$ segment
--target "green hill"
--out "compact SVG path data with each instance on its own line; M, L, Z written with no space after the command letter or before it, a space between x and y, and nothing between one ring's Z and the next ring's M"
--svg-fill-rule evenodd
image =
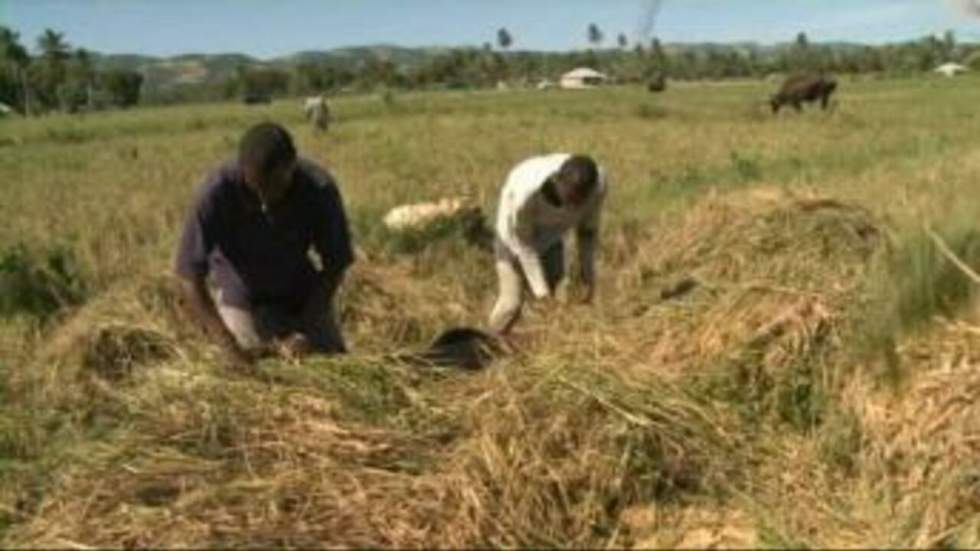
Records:
M186 54L169 57L157 57L129 54L96 54L97 65L102 69L122 69L139 71L144 74L148 86L152 88L164 88L175 85L194 83L217 84L232 75L239 66L268 66L286 69L302 63L330 64L343 69L355 70L369 59L381 59L392 62L402 69L415 67L451 50L447 47L404 47L388 44L377 44L324 50L309 50L269 59L261 59L238 53L206 54ZM672 43L664 44L664 50L673 56L693 51L697 54L736 52L744 53L749 51L763 59L777 56L793 45L789 43L766 45L750 42L728 43ZM842 52L850 52L866 46L852 43L827 43L818 45ZM537 54L552 55L557 52L513 51L504 55L524 56Z

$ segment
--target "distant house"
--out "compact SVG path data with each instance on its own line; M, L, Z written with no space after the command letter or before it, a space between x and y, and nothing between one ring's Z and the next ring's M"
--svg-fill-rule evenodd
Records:
M560 82L561 89L586 89L601 85L608 81L608 77L602 73L590 68L584 67L580 67L561 75Z
M949 62L941 65L935 68L933 72L939 73L947 77L952 77L969 70L966 66L957 63Z

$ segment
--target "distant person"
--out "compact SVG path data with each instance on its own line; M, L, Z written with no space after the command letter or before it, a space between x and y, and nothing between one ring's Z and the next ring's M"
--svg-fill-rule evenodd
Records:
M236 367L249 367L261 355L277 352L296 357L310 352L341 353L347 351L333 309L333 300L346 271L354 259L343 202L331 175L310 160L298 157L290 134L279 124L263 123L251 127L240 140L237 158L222 165L206 178L186 219L174 265L193 316L224 349ZM309 255L311 247L317 254L320 266L316 268Z
M304 111L307 117L311 122L315 131L322 132L327 130L331 117L330 110L325 98L322 94L320 95L307 98L304 104Z
M497 214L495 247L496 267L499 283L499 295L489 318L490 329L499 334L507 334L519 317L523 303L525 283L537 299L552 298L557 286L564 276L564 235L574 227L577 239L581 282L585 285L584 303L592 300L595 284L595 254L600 214L606 192L605 174L592 158L583 155L551 154L525 160L511 170L502 189Z

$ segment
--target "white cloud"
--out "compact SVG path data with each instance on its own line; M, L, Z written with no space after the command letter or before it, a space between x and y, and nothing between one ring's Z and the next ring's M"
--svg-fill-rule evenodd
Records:
M959 14L965 16L980 18L980 0L946 0L947 5L954 11Z
M833 16L823 21L824 25L830 28L854 28L869 27L888 24L898 24L905 23L922 13L922 2L908 1L893 1L893 2L862 6L851 9L841 9Z

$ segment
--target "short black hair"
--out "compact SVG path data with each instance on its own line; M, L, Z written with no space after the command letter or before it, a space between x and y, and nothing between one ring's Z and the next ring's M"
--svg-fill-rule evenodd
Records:
M268 174L275 169L295 160L297 156L296 150L291 135L283 126L272 122L263 122L253 126L246 131L239 144L239 162L257 168L262 174Z
M558 183L571 188L584 195L590 194L596 188L598 181L598 169L594 160L588 156L584 155L572 155L560 166L557 176Z

